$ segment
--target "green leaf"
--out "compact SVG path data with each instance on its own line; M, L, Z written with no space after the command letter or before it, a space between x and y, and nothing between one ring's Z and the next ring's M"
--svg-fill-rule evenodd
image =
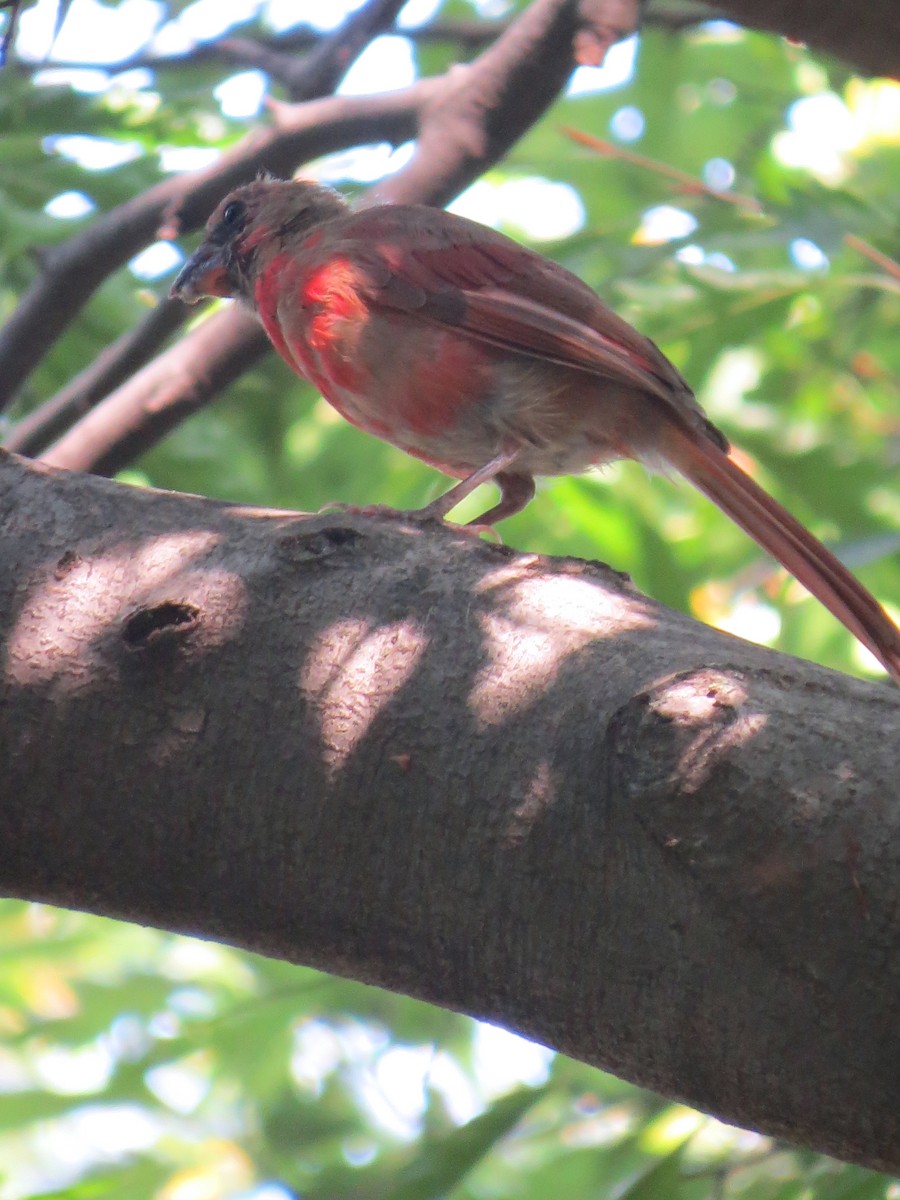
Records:
M522 1088L495 1101L486 1111L441 1140L424 1140L419 1154L400 1171L389 1194L390 1200L434 1200L449 1193L481 1160L493 1150L548 1093L548 1088Z

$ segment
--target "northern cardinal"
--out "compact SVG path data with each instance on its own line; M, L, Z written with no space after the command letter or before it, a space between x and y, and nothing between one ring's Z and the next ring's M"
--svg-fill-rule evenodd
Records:
M620 458L638 459L652 468L676 468L797 578L877 657L900 684L900 632L877 602L826 548L729 458L727 440L705 416L686 382L658 348L605 306L591 289L566 269L473 221L425 206L383 206L352 212L339 192L311 182L268 179L237 188L221 202L208 221L205 240L181 270L170 293L191 304L204 296L237 296L258 316L276 349L292 369L310 381L347 420L462 481L419 514L441 519L479 484L493 479L501 498L479 521L493 523L520 511L534 496L534 476L573 473Z

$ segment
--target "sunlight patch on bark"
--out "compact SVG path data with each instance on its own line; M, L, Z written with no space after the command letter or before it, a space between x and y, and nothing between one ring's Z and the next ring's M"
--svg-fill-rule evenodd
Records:
M682 791L687 794L696 792L709 776L716 763L725 752L746 743L759 734L768 722L765 713L741 711L748 699L747 690L733 676L710 670L695 673L689 677L668 682L653 701L653 709L659 715L677 724L697 728L697 733L680 756L679 771Z
M410 678L428 645L429 639L423 630L410 622L397 622L371 628L366 620L341 620L329 626L302 667L300 685L318 719L322 744L323 761L330 774L338 772L369 730L375 720Z
M559 795L557 779L549 762L545 759L536 763L532 776L525 785L521 800L513 811L505 831L505 839L508 845L515 846L524 841L539 823L549 809L555 805Z
M94 668L102 658L108 667L121 650L124 625L137 608L156 604L189 605L196 609L202 622L204 646L223 643L243 617L246 601L241 578L219 566L199 566L195 563L215 550L220 537L207 531L189 531L152 538L139 548L126 541L102 553L83 555L73 548L49 566L32 586L8 640L3 670L17 683L31 686L52 681L68 693L96 683Z
M523 572L521 563L491 573L478 590L495 592L506 587L505 611L487 611L482 618L488 662L477 675L469 700L481 728L495 727L533 704L555 680L559 670L568 658L593 642L652 625L652 618L635 605L623 606L621 598L601 591L587 578L568 576L537 578ZM517 635L523 627L528 629L527 639Z

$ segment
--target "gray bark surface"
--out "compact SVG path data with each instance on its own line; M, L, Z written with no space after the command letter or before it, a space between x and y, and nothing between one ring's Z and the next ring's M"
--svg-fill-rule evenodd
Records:
M0 458L0 761L3 765L0 887L7 893L213 938L407 993L514 1028L586 1061L735 1122L882 1170L900 1169L899 698L896 690L847 678L715 632L640 595L624 578L599 564L522 555L458 533L389 519L275 514L54 471Z

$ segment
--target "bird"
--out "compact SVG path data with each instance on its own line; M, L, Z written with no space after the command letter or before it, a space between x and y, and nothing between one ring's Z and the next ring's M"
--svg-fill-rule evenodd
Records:
M522 510L534 496L536 477L577 473L619 459L636 459L652 470L676 471L707 496L841 621L900 684L900 631L876 600L833 554L733 461L728 441L702 411L688 383L655 344L605 305L591 288L566 268L478 222L425 205L377 205L353 210L342 193L315 181L265 178L238 187L223 198L208 220L204 240L180 270L169 294L191 304L205 297L235 297L259 319L274 347L291 369L314 385L346 420L460 481L414 516L442 520L479 485L492 480L500 490L499 501L471 525L488 527Z

